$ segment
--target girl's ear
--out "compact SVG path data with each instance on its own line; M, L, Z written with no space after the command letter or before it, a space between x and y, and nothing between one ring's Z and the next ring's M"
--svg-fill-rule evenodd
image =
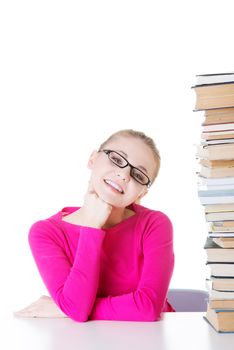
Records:
M88 169L92 169L95 161L99 153L97 152L99 151L94 150L91 154L88 161L87 165Z

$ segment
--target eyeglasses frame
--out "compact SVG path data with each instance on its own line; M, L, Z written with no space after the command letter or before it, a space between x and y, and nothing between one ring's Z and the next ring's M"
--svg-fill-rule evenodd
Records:
M152 184L151 180L149 178L143 171L138 168L134 166L130 163L129 162L125 157L116 151L112 150L102 149L104 150L100 150L97 152L103 152L108 155L108 157L112 163L119 167L120 168L124 168L128 166L130 167L130 174L133 179L139 183L144 186L147 186L148 189ZM125 160L126 164L127 165L121 166L113 162L109 157L109 155L112 151L113 152L117 154L123 159ZM146 184L143 184L138 180L134 177L132 175L132 170L135 169L136 169L145 176L147 177L148 181Z

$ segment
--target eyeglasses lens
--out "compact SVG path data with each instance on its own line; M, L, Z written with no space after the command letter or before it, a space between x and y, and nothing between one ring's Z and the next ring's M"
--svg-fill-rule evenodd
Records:
M119 167L122 168L126 167L129 163L120 155L119 154L114 152L110 152L109 155L108 154L110 160ZM144 185L148 183L149 181L148 177L145 175L139 170L136 168L132 168L131 166L131 176L138 182Z

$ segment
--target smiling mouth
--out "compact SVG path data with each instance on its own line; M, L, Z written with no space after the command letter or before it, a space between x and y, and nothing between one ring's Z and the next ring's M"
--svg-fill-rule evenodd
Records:
M117 191L122 194L124 194L124 191L123 190L119 185L112 181L107 179L104 179L104 182L108 185L113 189Z

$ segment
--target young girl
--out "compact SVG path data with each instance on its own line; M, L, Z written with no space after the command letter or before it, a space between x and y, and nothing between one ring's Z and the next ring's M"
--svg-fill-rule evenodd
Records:
M160 157L153 140L143 133L132 130L122 130L112 135L101 145L99 150L92 152L88 162L88 167L91 173L88 189L82 207L66 207L54 215L45 220L41 220L32 225L29 234L29 243L39 271L52 299L63 313L75 321L84 322L88 320L118 320L141 321L158 321L162 312L174 311L166 298L174 264L172 225L167 216L161 212L149 209L137 204L141 198L145 195L157 176L160 164Z

